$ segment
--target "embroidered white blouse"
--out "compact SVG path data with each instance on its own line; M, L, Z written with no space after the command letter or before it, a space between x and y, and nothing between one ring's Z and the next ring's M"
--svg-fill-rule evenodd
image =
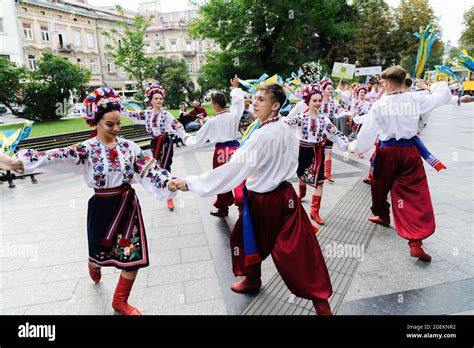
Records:
M293 117L284 119L284 121L289 127L297 129L297 136L298 140L310 143L316 143L318 144L322 142L325 136L330 140L336 143L341 150L345 151L346 147L349 142L347 138L341 133L328 117L320 114L315 118L310 115L308 111L307 113L297 115Z
M121 115L131 119L137 124L144 124L148 132L154 136L158 136L162 135L166 133L170 133L174 134L180 138L184 139L188 135L185 131L183 126L166 110L162 110L158 113L153 112L153 110L149 110L133 111L127 110L124 106L121 109Z
M111 148L102 144L94 137L82 143L67 147L42 152L29 149L21 150L13 156L24 163L25 174L56 171L61 172L72 172L78 174L82 174L88 187L96 189L114 188L126 184L139 183L158 200L166 200L175 196L177 192L170 192L167 187L168 181L172 179L170 173L160 167L156 161L133 142L122 138L117 138L117 143L115 147Z

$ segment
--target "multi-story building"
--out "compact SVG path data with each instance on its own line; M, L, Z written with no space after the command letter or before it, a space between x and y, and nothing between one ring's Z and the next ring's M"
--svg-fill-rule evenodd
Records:
M24 65L23 49L21 43L18 22L16 14L15 3L13 0L2 0L0 8L0 57L16 62L19 65Z
M113 43L103 32L109 32L113 29L117 30L118 41L123 32L116 22L122 20L114 7L97 7L87 3L87 0L16 0L16 16L7 15L8 8L3 6L0 15L0 42L3 42L1 28L2 22L8 24L12 30L12 38L14 37L12 23L16 17L16 40L18 61L31 70L36 69L38 60L46 51L62 56L72 62L90 70L92 74L89 85L91 89L100 86L112 87L120 90L131 89L136 84L123 69L115 65L112 54L107 46ZM206 51L218 48L212 40L192 40L187 33L187 25L197 14L196 10L166 13L160 13L160 4L158 0L150 0L140 5L140 14L155 16L145 35L145 54L150 55L160 55L175 59L185 59L193 81L197 85L198 71L204 63ZM139 13L128 10L124 10L125 16L131 26L134 18ZM0 55L14 56L0 50ZM15 45L9 43L8 48L14 49ZM14 7L13 0L7 0Z
M185 59L192 79L196 85L199 75L199 70L205 62L205 54L207 51L217 49L216 43L211 40L199 40L191 39L187 32L187 28L189 21L196 17L198 11L194 10L164 13L155 13L153 21L146 33L145 42L145 53L148 55L158 55L165 56L172 59Z
M44 52L50 52L63 57L74 63L91 70L92 74L89 84L91 88L103 85L102 72L99 51L96 15L93 11L59 0L51 1L29 0L17 0L16 7L26 67L32 70L36 69L37 62Z

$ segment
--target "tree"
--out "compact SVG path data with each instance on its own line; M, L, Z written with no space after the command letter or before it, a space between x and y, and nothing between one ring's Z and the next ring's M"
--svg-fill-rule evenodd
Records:
M155 72L154 72L152 77L161 85L165 88L166 94L165 103L173 108L177 108L181 101L186 101L190 96L193 97L194 89L187 65L186 61L183 59L178 60L160 56L159 56L154 59Z
M82 68L77 65L70 62L65 57L56 56L51 53L45 53L39 61L37 70L30 72L24 91L24 96L20 103L26 106L26 113L25 118L40 122L52 120L57 120L66 115L70 107L69 100L72 95L79 93L86 89L91 75L90 71Z
M334 59L346 48L338 43L344 39L348 40L354 36L350 20L353 15L352 7L344 0L296 0L278 1L264 0L260 1L250 0L207 0L199 7L199 17L191 23L190 34L194 37L211 39L217 42L220 48L220 52L211 52L207 55L205 64L202 71L210 83L217 88L227 87L228 81L236 73L243 78L256 78L264 72L271 74L278 73L283 76L288 75L304 62L316 60L320 57ZM316 41L315 33L319 35L319 41Z
M110 39L113 45L106 45L106 48L112 51L112 55L114 59L115 64L121 67L132 77L137 80L139 92L137 99L142 100L145 94L146 84L146 80L153 75L155 67L153 58L145 56L145 45L144 41L145 33L151 23L152 17L135 16L132 29L130 21L125 15L123 9L119 6L115 7L120 14L121 20L117 22L117 26L124 30L122 37L117 30L113 29L109 32L102 32L102 34Z
M388 4L383 0L355 0L353 5L357 11L356 36L354 46L359 64L359 66L381 66L385 68L394 62L399 60L397 49L393 36L394 18L392 11Z
M13 114L17 115L16 111L12 108L14 104L19 104L20 102L19 96L21 91L22 85L22 81L24 81L26 77L26 70L22 67L17 66L15 63L3 58L0 58L0 85L2 86L0 89L0 102L10 109Z
M472 6L469 10L464 13L464 23L466 27L463 31L461 36L460 41L461 48L466 49L471 55L474 50L474 6Z
M395 10L396 29L393 38L399 44L398 49L401 59L400 64L404 67L411 73L415 66L419 40L413 33L425 28L428 24L432 23L435 30L441 33L441 29L435 16L434 11L427 0L401 0L400 4ZM430 56L426 64L425 69L433 69L435 65L442 64L442 57L444 49L444 45L439 38L432 46Z

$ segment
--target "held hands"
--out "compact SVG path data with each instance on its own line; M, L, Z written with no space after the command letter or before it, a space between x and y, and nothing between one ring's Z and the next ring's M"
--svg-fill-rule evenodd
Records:
M187 187L186 183L184 179L174 179L170 181L169 180L168 186L167 186L170 191L173 192L180 190L184 192L189 191Z
M10 157L10 156L4 154L0 154L0 168L3 169L7 170L11 170L15 171L19 169L19 161Z
M429 87L423 79L418 79L416 85L417 87L422 89L429 90Z
M467 95L460 97L460 102L463 103L465 103L474 102L474 98L468 95Z

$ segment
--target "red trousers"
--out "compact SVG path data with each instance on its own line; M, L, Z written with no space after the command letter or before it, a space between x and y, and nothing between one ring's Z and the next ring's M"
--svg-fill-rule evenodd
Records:
M371 186L372 198L372 212L376 215L385 220L389 219L390 213L389 209L390 205L387 201L387 196L390 191L393 215L396 232L402 237L412 241L425 239L435 232L435 220L426 174L419 151L415 146L385 146L377 148L376 153L374 171L374 179Z
M214 169L228 162L233 154L239 147L228 146L230 147L215 147L213 159L213 169ZM217 195L217 199L213 206L219 209L228 209L234 202L234 196L231 190L225 193Z
M332 287L325 261L311 223L298 197L291 184L284 182L276 190L266 193L248 192L248 202L258 250L263 261L270 253L280 275L291 292L297 296L308 299L328 299L332 293ZM246 275L251 276L261 276L261 263L245 266L245 256L243 250L242 213L239 218L230 236L232 255L233 271L236 276Z

